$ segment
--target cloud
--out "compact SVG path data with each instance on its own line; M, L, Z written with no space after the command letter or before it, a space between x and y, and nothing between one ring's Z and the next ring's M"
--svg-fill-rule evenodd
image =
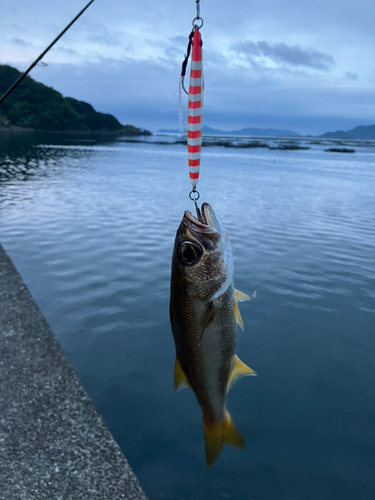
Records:
M375 100L372 87L362 89L361 93L354 92L350 85L327 87L328 75L320 76L320 86L306 74L305 80L284 83L270 75L249 82L247 72L237 72L227 71L225 65L207 67L205 92L204 121L206 125L227 130L251 126L286 128L302 133L320 134L328 130L342 129L347 130L357 125L373 123ZM37 79L67 95L91 103L98 111L112 113L123 123L129 123L154 130L162 128L178 128L178 92L180 64L157 60L136 61L130 58L119 60L112 58L101 58L97 63L89 62L80 66L73 64L52 64L38 75ZM186 116L187 97L182 93L182 109Z
M296 45L291 46L284 43L271 44L265 41L259 41L255 43L251 41L244 41L232 45L232 49L248 58L252 62L253 56L260 57L265 57L270 59L276 63L282 63L293 66L303 66L325 71L329 71L335 63L333 57L327 54L317 51L313 49Z
M346 73L345 71L344 77L345 79L350 80L357 80L358 78L358 74L357 74L347 71Z
M184 36L180 35L179 36L175 36L169 37L168 38L170 42L176 45L185 46L187 47L188 41L188 36Z
M289 1L287 6L278 0L264 0L260 2L237 0L235 8L224 2L203 2L201 8L205 24L202 33L204 44L205 104L205 124L228 130L250 125L294 129L301 132L320 133L341 128L345 130L360 124L372 124L375 114L375 95L373 91L375 72L371 50L375 42L375 10L370 0L342 0L337 10L337 0L317 0L313 2ZM176 0L157 2L150 0L111 0L109 9L108 2L95 2L44 59L49 64L48 68L34 68L32 76L68 95L88 101L100 111L113 113L123 122L153 129L177 127L177 104L179 76L195 11L193 0L179 2L176 17ZM0 62L26 69L39 51L47 46L76 13L77 0L68 0L58 3L35 0L30 10L30 0L16 0L12 9L4 9L0 18L0 32L4 41L0 55ZM15 37L30 43L30 47L11 41ZM183 108L186 109L186 97L183 93Z
M120 46L123 42L124 34L120 31L110 32L107 27L101 24L97 23L91 23L91 25L94 29L95 33L87 36L86 39L87 41L99 43L99 44L109 46Z
M13 38L9 41L13 44L23 46L31 46L31 44L20 38L15 37L17 38Z
M187 50L188 37L180 36L175 36L165 37L164 39L146 38L145 42L148 48L148 53L146 58L160 61L160 63L167 65L174 64L175 62L182 63L185 54Z
M11 23L11 28L18 31L25 33L25 31L29 31L29 29L28 29L23 26L21 26L15 23Z
M78 53L75 50L62 46L58 47L56 47L55 50L70 55L74 55Z

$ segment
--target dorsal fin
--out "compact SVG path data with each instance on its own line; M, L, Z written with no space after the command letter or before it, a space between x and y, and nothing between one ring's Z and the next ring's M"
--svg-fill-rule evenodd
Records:
M236 299L233 300L233 304L235 315L236 321L237 323L244 332L244 325L239 309L238 304Z
M251 297L245 293L240 291L236 289L235 292L235 297L237 301L238 302L242 302L251 300Z
M176 357L175 361L174 378L174 388L175 390L179 390L184 387L188 387L188 388L192 389L191 385L182 369L181 365L177 357Z
M242 377L243 376L257 376L256 372L249 367L244 363L235 355L234 357L234 361L232 369L229 378L227 386L227 390L228 392L234 383L235 383L237 379Z

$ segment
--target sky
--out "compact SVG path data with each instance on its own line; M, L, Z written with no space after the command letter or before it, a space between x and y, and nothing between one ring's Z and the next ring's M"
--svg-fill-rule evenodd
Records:
M358 125L375 124L375 10L373 0L201 0L201 17L205 20L202 30L205 84L204 103L204 125L229 130L251 127L290 129L299 133L316 135L339 129L348 130ZM196 10L195 0L96 0L42 60L47 66L37 65L30 74L34 79L54 88L64 95L88 102L98 111L114 114L123 124L131 124L154 131L164 128L178 129L179 125L178 108L180 71ZM89 0L2 0L0 23L0 64L8 64L24 71ZM182 110L186 116L187 96L182 95Z

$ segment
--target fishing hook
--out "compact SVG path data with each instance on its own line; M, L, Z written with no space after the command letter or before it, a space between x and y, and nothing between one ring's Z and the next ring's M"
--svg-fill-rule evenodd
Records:
M181 84L184 91L188 96L189 94L189 93L186 89L184 83L184 76L182 76L181 80Z
M197 191L195 185L193 189L189 194L189 198L193 201L195 205L196 211L198 218L198 220L201 220L201 213L197 203L200 197L200 193ZM195 199L194 196L194 195L196 195Z
M182 64L181 79L181 84L184 91L189 96L189 92L185 89L184 80L186 73L187 66L190 55L195 28L193 28L193 29L189 35L189 40L186 53L184 60Z
M190 93L186 90L184 83L184 77L185 79L187 65L191 50L193 35L194 37L194 32L197 28L198 30L202 28L204 23L203 19L200 16L200 0L196 0L196 5L197 13L196 17L192 21L193 28L189 36L189 40L186 54L182 65L181 78L181 84L182 88L187 95ZM200 21L200 25L196 23Z

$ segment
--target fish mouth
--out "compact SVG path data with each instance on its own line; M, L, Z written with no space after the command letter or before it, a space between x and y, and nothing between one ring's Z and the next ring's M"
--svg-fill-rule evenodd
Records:
M203 203L199 212L198 216L198 218L200 214L201 221L205 224L209 226L214 227L214 223L213 219L212 214L214 215L213 209L211 207L208 203Z
M203 233L207 235L216 236L216 238L220 237L219 232L216 228L218 226L216 217L214 212L211 206L207 203L203 203L200 210L196 205L197 213L197 218L189 211L185 211L183 221L186 226L193 231L200 233Z

